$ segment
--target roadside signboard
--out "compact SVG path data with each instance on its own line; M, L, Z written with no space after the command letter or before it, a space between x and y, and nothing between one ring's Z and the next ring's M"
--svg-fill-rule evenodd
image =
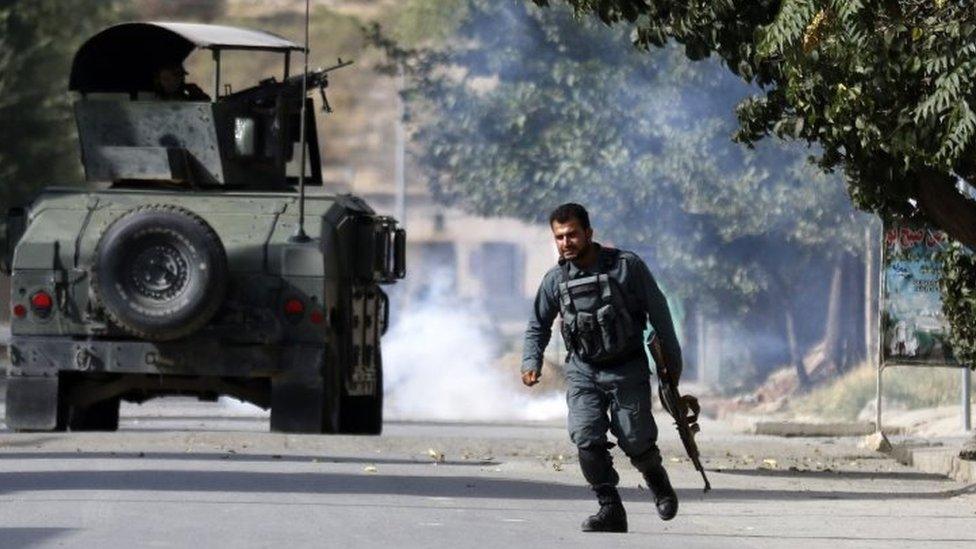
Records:
M918 223L899 221L886 223L884 231L882 275L881 328L881 351L882 365L930 366L960 366L953 356L947 340L948 324L943 313L939 283L942 266L935 256L949 241L946 234Z

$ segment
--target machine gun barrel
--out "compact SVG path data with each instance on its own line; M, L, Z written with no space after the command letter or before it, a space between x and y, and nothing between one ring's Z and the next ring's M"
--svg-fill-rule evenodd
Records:
M331 66L314 70L308 72L308 89L317 88L323 88L328 86L328 73L352 65L354 61L344 61L340 58L336 64ZM300 73L289 77L283 82L288 86L301 86L303 75Z
M318 88L322 102L322 109L327 113L331 113L333 109L330 104L326 92L328 85L328 74L333 71L352 65L354 61L344 61L340 58L336 64L329 67L316 69L307 73L306 94L308 89ZM295 87L300 94L303 86L303 74L298 74L288 77L283 83L287 88Z
M690 395L683 396L678 392L677 387L668 371L659 339L655 336L648 344L650 353L655 363L658 374L659 394L663 408L674 418L676 427L685 450L695 468L701 475L705 484L703 491L707 492L712 488L700 460L700 455L694 435L701 430L697 422L700 411L700 407L696 398Z

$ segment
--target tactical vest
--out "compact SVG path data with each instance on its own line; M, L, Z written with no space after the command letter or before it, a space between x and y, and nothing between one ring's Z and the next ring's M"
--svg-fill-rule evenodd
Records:
M604 272L575 279L569 278L569 261L561 263L562 279L559 285L559 303L562 320L562 335L567 348L584 361L598 363L621 359L634 353L639 346L640 336L637 325L627 308L623 289L617 281ZM599 259L602 266L612 266L620 260L620 250L604 248Z

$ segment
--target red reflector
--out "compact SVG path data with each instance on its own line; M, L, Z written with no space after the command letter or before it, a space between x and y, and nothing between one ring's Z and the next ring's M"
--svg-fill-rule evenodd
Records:
M25 317L27 312L26 307L20 304L18 304L13 307L13 313L16 317L21 318Z
M304 310L304 304L299 300L293 298L286 301L284 308L285 313L290 316L299 315L303 314Z
M36 309L46 310L51 308L53 302L51 296L45 292L41 291L34 294L31 298L31 305Z
M316 324L321 324L324 320L324 314L320 310L315 310L310 313L310 319L311 323Z

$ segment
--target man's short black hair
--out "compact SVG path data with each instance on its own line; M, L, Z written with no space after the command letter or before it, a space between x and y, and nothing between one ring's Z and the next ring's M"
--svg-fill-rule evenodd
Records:
M573 219L577 219L584 230L590 229L590 222L588 212L583 206L576 203L566 203L557 207L550 215L549 220L550 226L555 222L566 223Z

